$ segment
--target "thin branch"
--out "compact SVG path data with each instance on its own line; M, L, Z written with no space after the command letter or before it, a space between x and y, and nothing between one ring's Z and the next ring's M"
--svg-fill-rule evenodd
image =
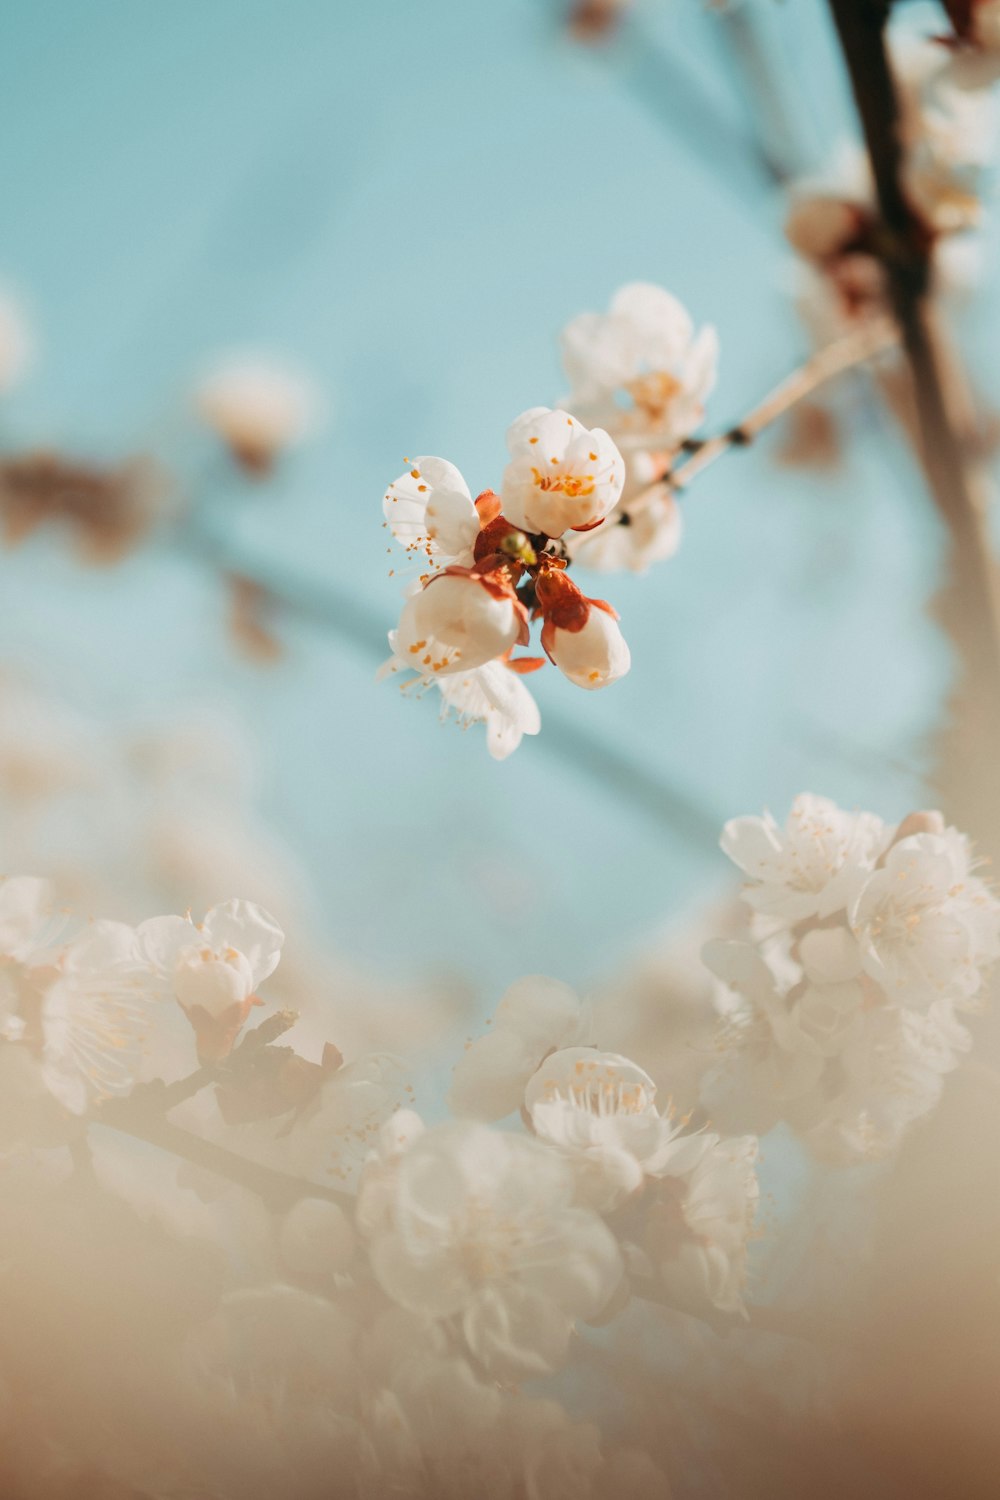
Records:
M254 1193L274 1212L285 1212L303 1198L322 1198L353 1212L353 1195L253 1161L217 1143L205 1140L161 1117L151 1116L147 1110L135 1111L127 1100L106 1100L100 1111L88 1124L109 1128L154 1146Z
M798 403L838 376L865 363L899 342L899 336L890 319L877 318L825 346L776 387L740 421L726 431L704 442L684 461L670 470L666 478L672 489L683 490L710 465L733 448L748 446L763 432Z

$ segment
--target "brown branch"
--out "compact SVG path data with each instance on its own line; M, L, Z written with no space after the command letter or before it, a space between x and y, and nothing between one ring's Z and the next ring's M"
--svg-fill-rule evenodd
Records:
M1000 740L1000 643L996 577L984 522L984 510L960 436L962 415L933 324L930 302L932 235L905 196L904 157L899 105L885 40L890 0L829 0L859 113L875 183L881 223L876 241L913 383L921 459L930 491L950 534L950 578L938 611L959 651L962 667L962 695L942 758L951 814L979 831L981 841L1000 852L1000 809L993 763Z
M263 1051L295 1023L298 1013L283 1008L267 1017L259 1026L248 1032L226 1062L205 1065L168 1086L159 1080L136 1087L128 1097L104 1100L95 1116L88 1123L110 1128L155 1146L229 1180L259 1196L275 1212L285 1211L304 1197L319 1197L352 1209L353 1201L351 1195L255 1162L225 1147L204 1139L166 1119L170 1110L208 1085L239 1073L241 1066Z
M100 1111L87 1123L109 1128L159 1148L196 1166L220 1176L255 1194L274 1212L285 1212L303 1198L322 1198L353 1212L354 1199L352 1195L253 1161L217 1143L205 1140L161 1117L151 1116L147 1111L130 1109L130 1100L106 1100Z

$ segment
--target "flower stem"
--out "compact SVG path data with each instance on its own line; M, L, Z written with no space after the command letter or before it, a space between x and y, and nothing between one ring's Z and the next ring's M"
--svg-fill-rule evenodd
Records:
M668 471L665 480L674 491L687 488L693 480L720 457L735 447L746 447L789 410L820 387L841 374L867 362L900 341L891 319L878 318L866 322L857 329L825 346L787 377L737 423L724 432L705 440L688 457Z

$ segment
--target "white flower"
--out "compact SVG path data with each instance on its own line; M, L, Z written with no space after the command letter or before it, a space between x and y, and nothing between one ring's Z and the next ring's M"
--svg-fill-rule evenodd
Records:
M150 1029L152 998L143 983L134 929L122 923L98 920L88 927L59 955L57 979L46 989L41 1011L42 1074L48 1088L71 1112L82 1113L91 1101L127 1093L135 1083L143 1060L143 1045Z
M873 814L844 812L826 798L804 793L796 798L784 829L780 829L770 813L733 819L724 826L720 847L752 882L743 893L746 901L758 912L791 924L812 917L824 917L847 906L889 840L890 830Z
M220 363L200 384L194 398L202 419L229 445L235 457L251 471L267 471L281 451L301 440L317 422L320 408L319 396L311 381L300 372L270 358L237 354Z
M390 1224L371 1240L371 1264L381 1287L402 1307L455 1321L472 1354L491 1373L508 1376L547 1372L562 1362L575 1321L595 1318L603 1311L621 1281L622 1266L616 1240L596 1215L573 1205L574 1178L568 1162L533 1140L498 1133L476 1122L456 1121L433 1128L417 1138L400 1157Z
M464 570L447 569L433 576L420 591L406 600L395 635L389 638L395 658L427 679L474 669L503 655L527 636L526 616L506 578L505 570L482 574Z
M971 874L968 842L952 828L940 834L918 833L894 843L881 868L873 873L855 899L850 914L851 926L861 946L864 968L895 1002L908 1006L925 1006L940 997L969 1002L980 990L983 967L1000 958L1000 904L981 880Z
M601 526L585 532L568 533L564 540L573 563L598 572L630 571L643 574L653 563L671 558L679 548L683 531L681 507L666 487L660 485L640 491L631 501L625 498ZM644 473L638 454L629 460L630 482L637 472ZM650 469L647 484L652 485L656 474Z
M559 537L567 530L585 529L600 523L616 506L625 482L625 465L613 440L602 429L589 430L565 411L538 407L523 413L510 427L506 437L511 458L504 472L501 496L504 517L513 525L531 534Z
M690 435L703 419L704 401L715 384L718 346L714 328L704 327L696 334L690 316L678 300L659 286L636 282L622 287L612 300L608 314L585 313L574 319L562 333L563 363L572 385L571 406L588 413L592 408L614 433L648 435L659 446L673 447Z
M21 377L30 361L32 352L32 338L19 305L9 295L0 295L0 396L11 389Z
M610 1211L643 1186L644 1178L662 1173L669 1158L685 1148L678 1141L682 1126L661 1115L655 1105L656 1087L649 1075L625 1057L584 1048L568 1048L548 1056L525 1089L524 1108L539 1139L566 1152L577 1170L580 1200L602 1212Z
M414 460L410 469L389 486L383 501L385 520L394 538L413 557L436 566L452 564L472 566L474 545L481 529L479 515L466 482L457 468L443 459L431 456L421 456Z
M285 1216L279 1229L279 1248L285 1264L299 1275L328 1275L346 1270L353 1257L355 1245L354 1229L346 1214L337 1204L320 1198L302 1198Z
M755 1166L759 1146L755 1136L728 1138L707 1134L689 1137L690 1150L668 1166L656 1190L658 1194L644 1244L671 1299L696 1309L706 1302L724 1312L742 1311L742 1289L745 1282L747 1247L759 1195Z
M0 962L7 959L26 964L42 946L51 930L53 918L53 889L49 880L26 876L0 877Z
M618 625L616 613L602 601L588 600L589 610L585 621L576 629L564 628L547 620L542 632L542 643L553 662L572 683L586 690L596 690L612 684L628 673L631 665L630 651Z
M254 903L232 900L212 908L201 923L194 923L189 916L154 918L139 925L137 936L140 957L154 977L167 986L188 1016L196 1032L200 1056L207 1061L226 1056L249 1013L259 985L273 973L279 960L284 934L271 916Z
M534 735L540 732L541 718L536 702L518 674L501 661L492 661L465 673L441 676L437 682L443 698L442 718L452 709L463 728L474 722L486 722L488 752L494 759L503 760L517 749L524 735Z
M542 976L526 976L509 987L500 1002L488 1033L469 1044L454 1072L449 1104L455 1113L487 1120L500 1120L521 1107L526 1084L549 1053L585 1042L590 1018L574 991L562 982Z

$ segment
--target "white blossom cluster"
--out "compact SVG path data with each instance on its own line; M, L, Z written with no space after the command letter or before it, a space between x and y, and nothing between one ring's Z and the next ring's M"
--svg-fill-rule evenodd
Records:
M748 879L743 896L753 913L750 941L711 942L704 950L705 962L730 990L725 1001L725 1061L705 1083L704 1100L714 1117L734 1116L762 1132L782 1118L801 1134L818 1156L837 1162L882 1157L896 1148L909 1124L929 1112L940 1096L943 1078L972 1040L958 1016L979 1007L987 968L1000 956L1000 902L978 874L967 840L936 813L913 813L894 829L871 814L844 812L825 798L804 794L796 799L784 828L770 816L737 818L725 826L721 847Z
M183 1351L182 1368L219 1424L219 1466L236 1461L236 1432L246 1439L238 1392L250 1389L273 1448L263 1472L288 1459L279 1426L351 1474L351 1494L464 1495L489 1482L491 1493L551 1495L572 1481L575 1493L609 1497L622 1483L667 1484L645 1453L608 1449L596 1429L574 1424L555 1401L517 1395L513 1383L548 1376L570 1361L584 1328L614 1319L634 1295L711 1317L742 1314L748 1238L757 1201L756 1140L695 1130L658 1107L654 1082L641 1066L588 1045L589 1011L567 986L533 977L510 988L487 1035L470 1045L455 1071L452 1120L426 1126L412 1107L399 1107L402 1087L388 1059L344 1060L331 1048L318 1064L256 1038L246 1025L280 959L284 935L269 914L251 903L230 900L195 922L189 914L129 923L79 920L55 907L51 885L28 876L0 882L0 971L3 1011L0 1153L7 1165L54 1175L56 1204L67 1170L86 1156L102 1184L145 1217L214 1245L253 1269L252 1289L228 1291ZM252 1210L242 1189L225 1187L226 1163L264 1169L263 1192L279 1181L286 1205L276 1219ZM189 1032L191 1079L157 1083L158 1045L175 1020ZM134 1138L199 1158L196 1143L225 1152L220 1183L218 1157L165 1175ZM497 1129L494 1122L521 1110L518 1129Z
M609 686L628 673L632 658L609 602L587 596L566 574L574 562L603 571L640 570L676 551L680 535L680 512L663 479L679 449L703 417L703 400L714 384L718 341L710 327L695 334L690 317L677 299L655 285L631 284L618 291L607 314L583 314L568 325L562 339L565 369L574 387L563 408L530 408L507 431L508 458L499 493L487 488L475 497L459 470L442 458L421 455L390 485L382 503L386 525L397 544L424 570L408 593L381 677L404 675L404 686L435 684L443 695L443 717L453 710L461 724L485 722L490 755L502 760L541 727L538 707L520 677L543 666L545 657L515 656L515 649L529 644L531 620L541 621L540 642L546 656L575 686L591 691Z

